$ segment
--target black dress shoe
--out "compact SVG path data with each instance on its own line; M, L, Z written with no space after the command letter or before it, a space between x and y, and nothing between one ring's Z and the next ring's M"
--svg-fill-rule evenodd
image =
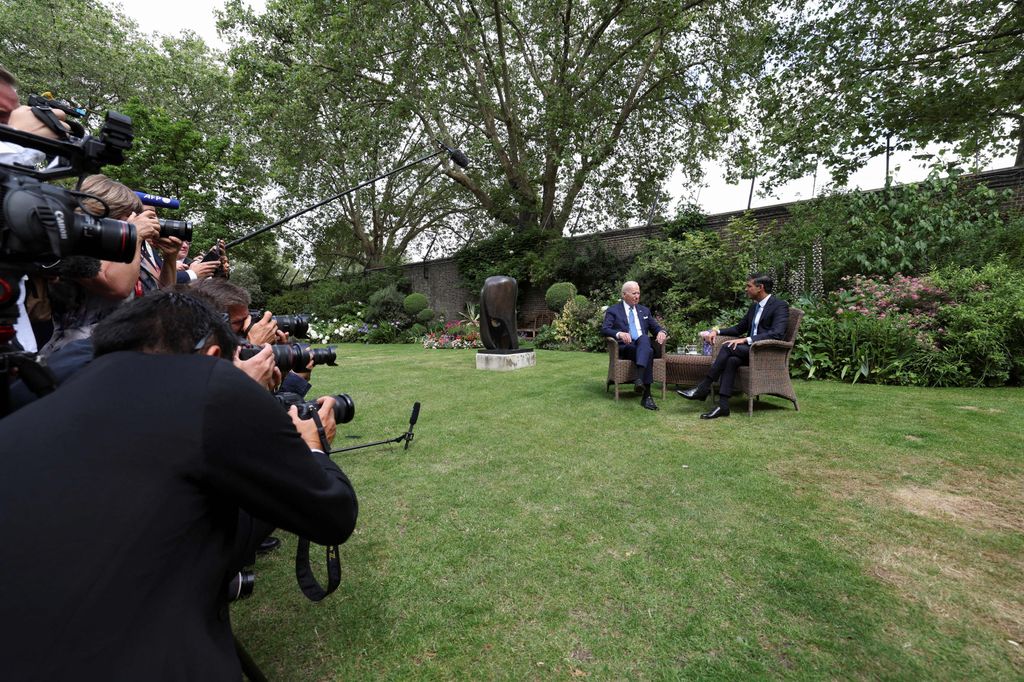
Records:
M655 403L652 396L649 395L642 398L641 403L644 408L650 410L657 410L659 409Z
M278 548L281 544L281 540L272 536L270 536L263 540L257 550L257 554L264 555Z
M731 414L729 408L724 408L720 406L717 406L708 412L700 415L700 419L714 419L722 417L727 417Z
M699 385L689 389L682 390L677 389L676 393L685 398L692 400L698 400L702 401L706 399L709 394L710 390L703 388Z

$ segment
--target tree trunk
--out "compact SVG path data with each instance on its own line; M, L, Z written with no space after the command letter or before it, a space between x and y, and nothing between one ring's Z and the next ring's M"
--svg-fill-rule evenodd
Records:
M1015 167L1024 166L1024 121L1022 121L1018 129L1018 137L1019 135L1017 152L1014 164Z

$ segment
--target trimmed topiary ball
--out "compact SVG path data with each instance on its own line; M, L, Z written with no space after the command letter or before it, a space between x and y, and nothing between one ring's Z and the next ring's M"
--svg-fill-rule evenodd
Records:
M425 324L431 321L434 317L435 313L432 309L428 308L424 308L416 314L416 320L421 323Z
M427 308L429 303L427 297L423 294L418 292L407 295L403 302L404 309L407 314L412 317L417 317L420 312ZM431 318L434 316L431 313Z
M550 285L545 295L545 301L549 309L555 312L561 312L564 307L566 302L577 294L576 286L570 282L561 282Z

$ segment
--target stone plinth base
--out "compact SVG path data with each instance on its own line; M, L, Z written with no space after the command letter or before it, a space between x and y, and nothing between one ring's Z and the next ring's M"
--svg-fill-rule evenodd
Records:
M524 349L515 351L498 351L482 350L477 352L476 359L476 365L477 369L493 371L512 371L536 365L536 356L533 350Z

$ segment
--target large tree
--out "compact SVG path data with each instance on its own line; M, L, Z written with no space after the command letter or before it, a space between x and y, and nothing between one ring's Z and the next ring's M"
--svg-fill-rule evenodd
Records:
M135 140L123 166L108 166L104 172L136 189L182 199L182 210L172 216L197 221L197 249L220 237L232 237L266 220L259 208L267 184L265 174L254 164L249 137L237 114L239 108L232 98L230 75L217 54L192 32L175 37L151 37L140 34L133 20L95 0L22 0L0 3L0 62L18 77L21 94L49 91L58 97L71 99L88 109L87 127L98 125L104 112L115 108L133 117ZM240 254L265 266L273 261L274 241L248 244ZM268 281L274 268L262 267Z
M259 110L265 132L327 159L337 181L317 194L358 179L340 170L343 150L331 146L339 128L365 140L365 129L402 141L414 130L425 145L435 137L463 146L473 163L468 171L445 162L441 171L461 188L460 195L438 197L421 221L438 211L476 208L484 219L520 230L537 229L561 235L583 199L591 213L619 221L644 217L652 202L663 197L661 185L676 163L697 175L700 161L719 149L735 95L745 87L744 75L758 71L763 43L772 26L763 0L433 0L324 3L313 0L272 0L260 16L235 0L226 7L224 24L232 50L232 62L255 91L254 101L298 99L315 114L296 120L293 108ZM358 164L348 157L347 164L365 174L374 164ZM294 162L282 154L276 161L283 168ZM365 148L357 143L351 149L366 159ZM294 160L308 167L308 158Z
M790 30L773 47L770 74L759 82L753 110L756 125L739 137L742 165L782 179L809 173L819 162L831 169L840 182L874 156L884 154L889 144L898 149L920 148L931 143L947 143L963 158L986 158L1015 152L1017 165L1024 165L1024 1L1011 0L839 0L826 3L807 3L806 10L788 15Z

